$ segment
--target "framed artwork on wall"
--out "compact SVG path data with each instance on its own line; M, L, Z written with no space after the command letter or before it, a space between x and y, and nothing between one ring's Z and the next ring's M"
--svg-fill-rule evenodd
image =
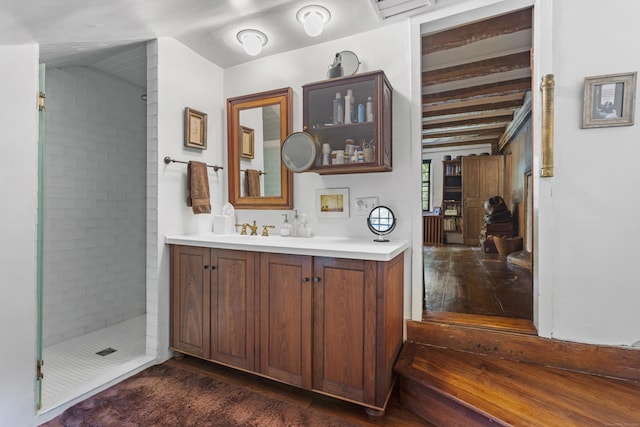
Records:
M201 149L203 150L207 148L207 114L188 107L186 107L184 116L185 130L185 138L184 145L188 147Z
M316 196L317 218L349 218L349 188L334 188L332 189L316 189Z
M634 108L637 72L632 73L614 74L590 77L585 77L582 128L621 126L629 126L634 124Z
M253 159L254 157L254 129L241 125L240 128L241 132L240 133L240 154L242 158Z

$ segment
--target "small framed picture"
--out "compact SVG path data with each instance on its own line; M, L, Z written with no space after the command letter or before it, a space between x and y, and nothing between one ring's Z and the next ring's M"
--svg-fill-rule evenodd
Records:
M184 145L188 147L201 149L203 150L207 148L207 114L187 107L185 109L184 121L185 123L185 138Z
M254 129L244 126L240 126L240 153L242 158L253 159L254 157Z
M316 189L316 196L317 218L349 218L349 188L335 188L333 189Z
M582 128L621 126L634 125L634 110L637 72L632 73L603 75L585 78Z

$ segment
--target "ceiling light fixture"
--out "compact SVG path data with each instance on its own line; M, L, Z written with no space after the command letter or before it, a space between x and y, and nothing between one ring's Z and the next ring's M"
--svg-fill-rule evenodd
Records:
M303 24L303 27L306 34L312 37L319 36L322 32L325 24L330 20L331 16L330 12L324 7L316 5L310 5L302 8L297 12L296 17L299 22Z
M262 50L263 46L267 44L268 40L267 36L263 32L253 29L245 29L237 33L237 39L243 47L245 51L248 55L255 56L259 54Z

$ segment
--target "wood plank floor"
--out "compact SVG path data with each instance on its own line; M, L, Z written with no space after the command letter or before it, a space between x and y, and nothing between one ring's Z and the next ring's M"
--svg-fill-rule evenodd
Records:
M403 390L411 389L414 394L414 405L438 425L498 425L521 426L637 426L640 420L640 383L597 376L545 366L529 364L444 348L408 343L403 349L396 370L402 375L401 386ZM419 389L411 386L424 385L424 392L428 394L436 390L440 396L447 396L452 404L457 401L459 407L450 405L448 415L446 409L434 412L434 405L425 397L421 398ZM472 422L466 419L465 409L471 409L492 422Z
M435 245L424 247L424 302L426 311L460 313L532 320L533 307L532 278L530 270L507 263L505 256L483 253L479 247L459 245Z

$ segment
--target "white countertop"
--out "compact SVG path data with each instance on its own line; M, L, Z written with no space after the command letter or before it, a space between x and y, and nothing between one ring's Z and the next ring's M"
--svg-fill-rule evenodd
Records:
M265 236L254 236L234 234L225 234L204 233L195 235L165 235L165 243L172 244L226 249L247 250L251 251L332 257L381 261L389 261L410 247L408 241L392 239L388 242L374 242L373 235L370 239L349 237L315 236L307 238L301 237L285 237L277 235Z

